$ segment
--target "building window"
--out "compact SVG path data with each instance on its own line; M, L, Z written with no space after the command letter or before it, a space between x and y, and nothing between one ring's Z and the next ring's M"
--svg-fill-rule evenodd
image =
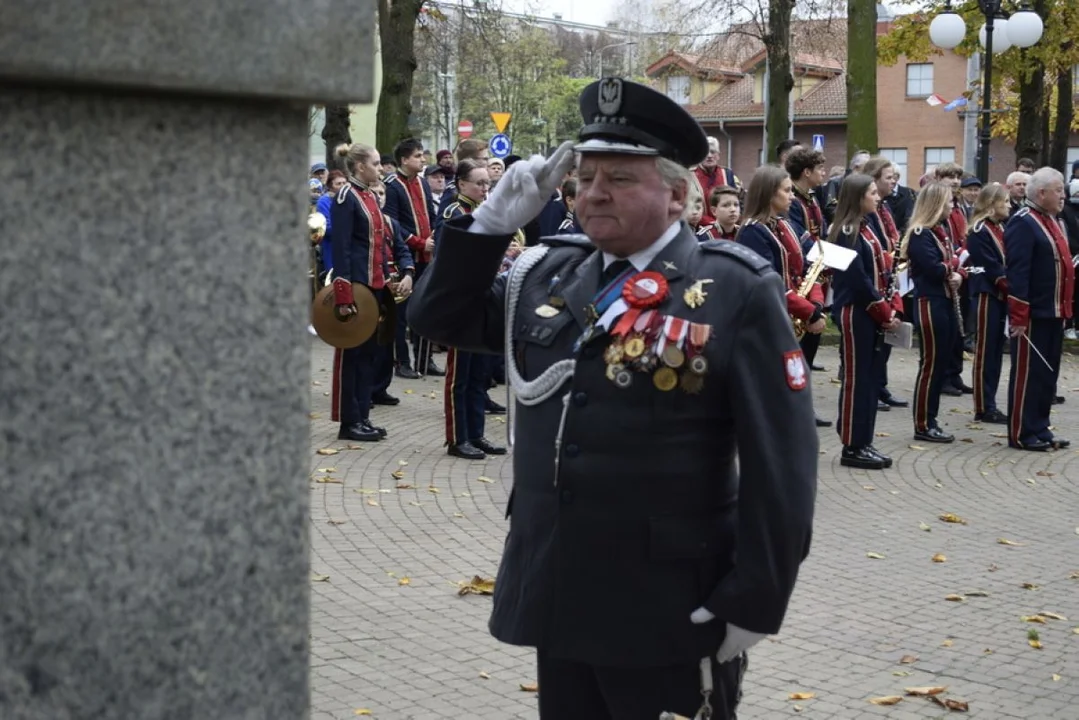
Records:
M940 148L925 148L925 172L929 173L934 171L937 165L945 163L955 163L955 147L942 147Z
M880 155L891 161L898 175L898 180L899 184L907 184L908 152L907 148L880 148Z
M667 79L667 96L679 104L684 105L690 103L690 78L687 76L669 76Z
M909 97L927 97L933 93L933 64L929 63L921 64L909 64L906 66L907 80L907 88L906 95Z
M1069 147L1067 150L1067 166L1062 171L1064 174L1066 180L1071 179L1073 176L1072 166L1079 160L1079 147Z

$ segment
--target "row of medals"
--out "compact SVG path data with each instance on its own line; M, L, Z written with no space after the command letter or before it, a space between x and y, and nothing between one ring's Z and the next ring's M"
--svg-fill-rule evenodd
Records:
M708 369L708 362L702 354L695 354L687 358L685 351L675 345L668 343L661 352L656 352L659 342L649 343L645 335L639 332L634 332L624 338L614 337L604 352L604 359L607 365L606 375L618 388L626 389L633 383L632 371L652 374L653 385L662 392L670 391L680 386L683 391L690 394L697 394L703 389L704 377Z

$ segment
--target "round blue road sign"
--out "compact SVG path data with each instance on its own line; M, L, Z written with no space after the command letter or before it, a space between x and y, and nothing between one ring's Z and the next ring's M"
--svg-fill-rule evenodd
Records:
M505 158L512 152L512 144L510 138L506 135L502 133L498 133L491 137L489 144L489 148L492 155L497 158Z

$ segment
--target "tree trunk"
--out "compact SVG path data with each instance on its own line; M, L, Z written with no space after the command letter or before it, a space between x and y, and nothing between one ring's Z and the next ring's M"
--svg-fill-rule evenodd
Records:
M1034 160L1036 164L1046 150L1046 133L1047 129L1045 91L1045 67L1042 61L1035 58L1032 62L1032 68L1029 73L1021 76L1019 86L1019 112L1016 143L1016 159L1025 157ZM1041 16L1044 22L1048 14L1048 0L1034 0L1033 10ZM1031 51L1021 50L1025 55Z
M791 101L790 97L794 84L791 69L790 39L791 35L791 17L795 0L770 0L769 5L768 31L763 38L767 52L769 68L768 81L768 105L766 109L766 134L767 140L766 157L769 162L775 162L777 158L776 150L779 143L789 137L790 123L789 113Z
M848 56L846 82L847 104L847 158L851 157L859 150L875 153L878 149L877 96L876 74L877 70L877 37L876 33L877 11L875 0L848 0L847 34Z
M348 105L326 105L325 110L325 121L321 136L324 141L326 149L326 162L329 167L336 167L337 163L334 157L334 150L341 143L351 143L350 124L350 111Z
M416 22L424 0L378 0L378 18L382 71L382 82L377 110L376 139L377 147L381 153L390 153L398 142L410 136L409 121L412 112L411 101L414 74L418 65L415 57L414 44Z
M1064 170L1066 177L1070 177L1070 172L1067 168L1067 154L1070 136L1070 122L1073 116L1074 109L1073 92L1074 94L1073 81L1071 67L1058 71L1057 80L1057 103L1055 125L1053 130L1050 155L1048 159L1048 165L1055 168Z

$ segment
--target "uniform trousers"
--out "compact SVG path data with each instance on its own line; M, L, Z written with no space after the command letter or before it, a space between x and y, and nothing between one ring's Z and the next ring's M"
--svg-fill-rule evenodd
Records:
M975 354L972 372L973 395L975 414L979 415L997 409L996 396L1002 369L1002 360L1006 342L1005 331L1005 322L1007 315L1007 307L1005 302L987 293L977 293L972 300L972 313L975 317L976 326L975 335Z
M811 368L814 363L821 341L821 335L813 333L806 333L799 342L804 356L807 363L807 369Z
M1010 338L1010 351L1012 363L1010 375L1008 408L1009 414L1009 445L1020 446L1035 440L1052 441L1053 435L1050 429L1050 413L1056 391L1062 352L1064 321L1059 318L1032 318L1027 329L1027 338ZM1032 343L1052 367L1047 366L1032 348Z
M880 361L878 326L865 310L849 305L834 309L834 319L841 332L841 356L842 368L838 415L836 425L837 431L845 447L860 448L873 444L878 400L878 365Z
M934 427L938 427L937 417L939 410L941 390L945 382L952 359L952 351L960 333L953 300L948 297L916 297L915 304L915 325L920 335L920 360L914 388L913 409L915 432L925 432Z
M344 424L358 423L369 419L372 390L374 383L379 348L376 337L372 337L358 347L347 349L336 349L334 355L331 415L332 420Z
M539 715L542 720L657 720L661 712L673 712L689 718L695 717L702 703L700 669L699 663L648 668L638 667L603 667L566 659L552 658L541 649L537 653L539 696ZM714 720L734 720L741 694L740 685L747 666L746 654L722 665L712 659L713 690L711 700Z
M888 381L887 364L890 358L892 346L886 343L881 343L879 352L880 354L879 362L876 363L876 373L878 393L878 399L884 400L892 396L888 386Z
M444 402L447 444L451 446L480 439L484 436L487 393L493 355L467 352L451 348L447 351Z

